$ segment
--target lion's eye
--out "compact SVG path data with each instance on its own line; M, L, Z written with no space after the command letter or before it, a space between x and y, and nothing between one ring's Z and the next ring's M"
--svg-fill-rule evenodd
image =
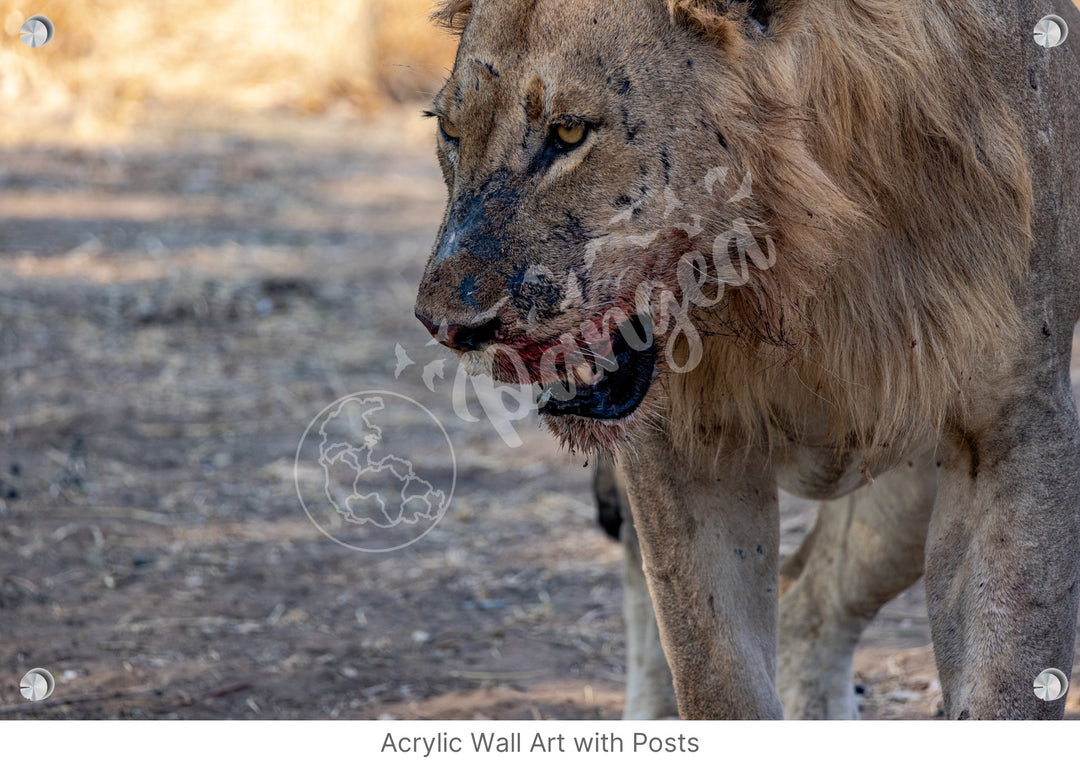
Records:
M454 123L445 118L440 117L439 124L441 130L444 135L451 140L455 141L460 139L460 131Z
M569 149L581 144L586 137L587 131L586 127L581 124L572 126L560 124L555 126L555 136L562 149Z

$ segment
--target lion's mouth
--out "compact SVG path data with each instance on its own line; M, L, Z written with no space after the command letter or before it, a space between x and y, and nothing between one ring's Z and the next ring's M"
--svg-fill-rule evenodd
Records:
M647 347L633 347L620 329L614 332L610 341L610 349L600 358L587 356L573 368L565 366L555 379L541 383L538 401L539 414L555 417L570 415L599 420L618 420L629 416L640 406L652 384L656 362L656 345L646 333L650 326L641 318L636 316L630 320L637 342L649 342Z

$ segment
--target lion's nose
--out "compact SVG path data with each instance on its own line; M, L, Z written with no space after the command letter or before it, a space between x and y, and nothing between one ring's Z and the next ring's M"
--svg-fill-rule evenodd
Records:
M416 310L416 316L438 342L448 347L462 352L480 350L492 342L501 325L497 316L481 324L473 325L451 323L445 320L438 323L434 322Z

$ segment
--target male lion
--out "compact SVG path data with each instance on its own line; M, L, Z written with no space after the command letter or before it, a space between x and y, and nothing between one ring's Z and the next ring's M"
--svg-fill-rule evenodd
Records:
M948 717L1060 717L1065 702L1037 699L1031 682L1044 668L1071 669L1080 584L1080 428L1069 382L1071 336L1080 311L1080 173L1080 66L1075 35L1057 49L1036 47L1031 32L1041 17L1055 11L1080 32L1080 15L1063 0L448 0L438 16L462 35L453 72L432 105L450 204L420 288L415 313L439 341L461 353L468 367L508 382L535 384L544 422L571 449L612 451L624 481L681 716L723 718L852 715L850 652L868 616L925 570L931 627ZM787 573L792 586L779 601L777 486L804 497L845 500L827 509Z

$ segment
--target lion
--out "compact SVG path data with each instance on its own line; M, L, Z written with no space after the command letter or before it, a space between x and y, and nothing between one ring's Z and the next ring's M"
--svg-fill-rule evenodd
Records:
M633 517L647 586L681 717L699 718L853 717L849 663L858 633L879 606L925 573L931 630L947 716L954 718L1060 718L1065 700L1040 700L1031 685L1043 669L1071 670L1080 586L1080 424L1068 382L1072 335L1080 310L1080 177L1072 171L1080 146L1080 63L1074 37L1052 50L1035 45L1031 30L1052 11L1080 30L1080 13L1047 0L760 0L446 0L436 17L461 35L452 73L432 103L439 159L449 194L447 210L419 287L415 315L471 371L533 388L543 422L571 451L614 454ZM780 589L778 488L828 504Z

